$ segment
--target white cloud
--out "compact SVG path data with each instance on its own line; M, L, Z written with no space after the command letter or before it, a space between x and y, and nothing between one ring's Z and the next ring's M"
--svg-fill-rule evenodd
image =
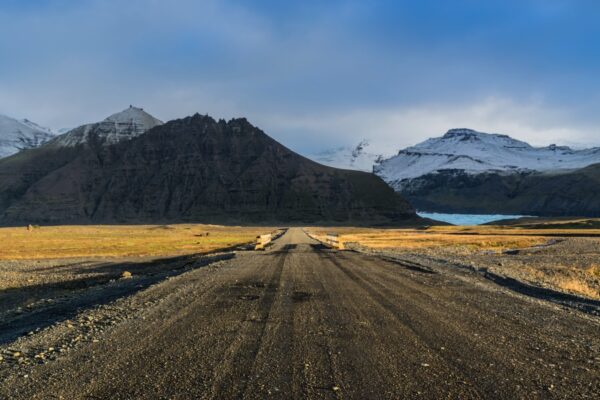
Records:
M507 134L535 145L544 146L552 143L563 144L600 145L598 137L598 127L576 122L567 110L557 109L534 100L526 103L519 103L508 99L489 97L479 102L468 104L456 104L424 105L398 108L355 110L347 113L327 114L304 116L276 115L263 118L263 126L279 138L283 139L298 132L305 132L304 139L300 142L295 143L295 149L309 154L324 145L331 146L338 144L350 145L358 143L363 137L371 141L371 150L387 155L395 153L398 149L413 145L428 138L442 135L450 128L472 128L483 132Z

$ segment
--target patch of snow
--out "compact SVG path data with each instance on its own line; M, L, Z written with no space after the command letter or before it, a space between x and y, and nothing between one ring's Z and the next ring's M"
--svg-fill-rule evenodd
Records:
M142 134L154 127L164 123L140 108L130 106L130 107L118 113L112 115L100 122L80 126L56 137L52 142L53 145L68 147L88 143L92 136L98 139L105 145L110 145L125 140L129 140Z
M325 165L337 168L372 172L374 164L382 157L376 154L371 153L366 150L369 145L368 140L363 140L355 147L344 146L337 148L327 150L308 156L312 160Z
M547 171L582 168L600 161L600 148L575 150L565 146L552 145L545 147L534 147L525 142L514 139L506 135L483 133L468 129L451 129L442 137L429 139L416 145L402 150L395 156L378 162L373 171L399 191L403 181L444 170L462 170L468 173L530 171Z
M0 115L0 158L6 157L14 154L22 150L37 147L47 142L54 137L54 133L50 129L42 127L35 123L26 119L18 120L4 115Z
M61 128L56 130L55 131L57 135L60 135L66 133L73 129L74 128Z

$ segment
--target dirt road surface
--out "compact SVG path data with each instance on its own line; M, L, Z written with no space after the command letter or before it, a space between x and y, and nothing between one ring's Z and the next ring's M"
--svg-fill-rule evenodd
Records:
M579 399L600 397L600 325L597 317L517 294L473 275L432 266L426 269L414 268L372 256L328 249L306 236L302 229L291 229L266 252L244 252L214 268L199 268L135 294L142 305L144 296L162 298L106 332L94 343L85 343L51 362L33 366L27 374L7 374L0 383L0 398L21 399L270 399L443 399Z

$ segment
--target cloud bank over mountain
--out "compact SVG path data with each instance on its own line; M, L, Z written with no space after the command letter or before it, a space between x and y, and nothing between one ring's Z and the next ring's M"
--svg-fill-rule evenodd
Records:
M457 125L490 132L506 132L536 145L571 142L597 144L600 81L596 72L600 66L600 54L598 50L600 6L593 2L535 1L493 1L475 6L470 2L348 1L286 3L269 1L206 1L176 0L170 3L135 0L128 2L109 0L82 2L56 1L4 2L0 9L0 51L10 57L0 67L0 113L17 117L26 116L50 127L74 126L99 119L116 108L142 103L166 121L201 110L219 117L246 115L298 151L310 152L339 145L353 145L366 137L374 150L406 147Z

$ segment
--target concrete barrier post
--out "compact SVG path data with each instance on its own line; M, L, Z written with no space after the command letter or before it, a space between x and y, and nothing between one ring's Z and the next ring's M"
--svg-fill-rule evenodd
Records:
M337 249L341 249L344 247L343 246L339 239L339 235L336 233L327 233L325 242L330 246L333 248Z
M272 238L272 234L264 234L266 235L261 235L257 236L257 242L255 248L255 250L261 250L265 249L267 245L271 242Z

